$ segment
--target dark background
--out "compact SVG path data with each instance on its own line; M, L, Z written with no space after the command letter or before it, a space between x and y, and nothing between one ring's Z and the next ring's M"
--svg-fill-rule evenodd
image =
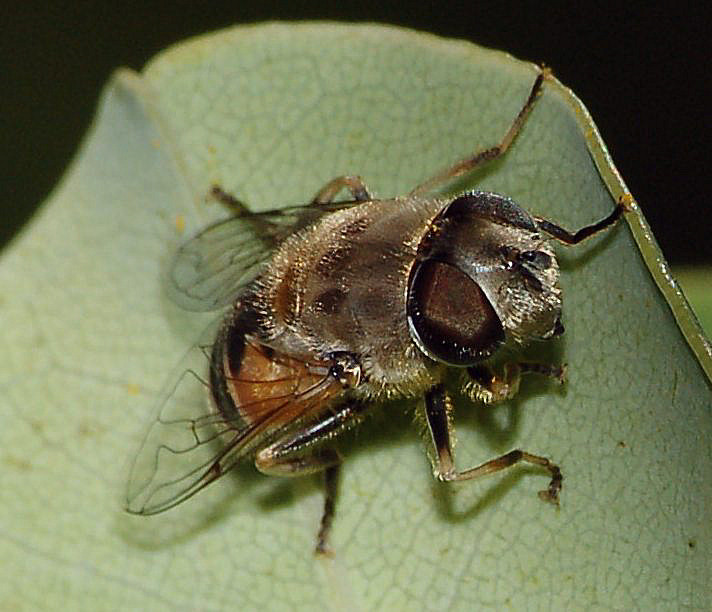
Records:
M710 228L707 144L710 120L706 93L712 56L708 43L707 21L701 15L668 13L661 9L597 5L585 10L555 3L471 2L467 9L443 2L412 2L391 6L384 2L341 2L338 8L323 2L233 2L212 3L148 2L132 8L128 2L109 5L76 2L62 6L6 3L0 53L0 102L2 158L0 245L4 244L27 219L59 179L73 155L92 118L101 88L115 68L122 65L138 69L163 48L184 38L229 25L275 19L331 19L393 23L506 50L518 58L550 64L560 80L574 90L589 108L616 164L647 217L670 263L712 263Z

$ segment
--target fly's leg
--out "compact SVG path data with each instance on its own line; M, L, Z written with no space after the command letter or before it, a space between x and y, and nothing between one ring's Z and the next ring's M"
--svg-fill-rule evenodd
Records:
M217 185L213 185L210 191L210 196L223 205L236 216L246 218L255 225L259 232L272 243L277 244L286 237L301 228L305 227L330 210L338 210L373 198L361 177L355 176L340 176L331 180L318 191L310 203L293 209L297 214L289 224L276 223L261 213L252 212L243 202ZM342 189L347 189L353 198L353 202L336 202L332 201ZM276 211L265 211L270 215Z
M360 176L344 175L332 179L317 192L310 203L310 206L316 206L330 204L342 189L348 189L354 201L361 202L371 200L372 197L368 188ZM236 216L252 216L256 213L251 212L245 203L226 191L218 185L212 185L209 196L221 203Z
M360 176L345 175L334 178L325 185L317 192L312 200L312 205L328 204L333 202L335 198L342 189L347 188L354 200L358 202L369 201L372 197L366 185Z
M338 486L340 475L340 463L335 465L327 467L324 472L325 493L324 504L319 530L317 536L317 543L315 549L316 554L323 555L330 555L331 553L328 543L328 539L332 526L335 513L335 503L338 490ZM342 458L334 451L339 460Z
M498 144L479 151L461 160L437 174L415 188L409 195L417 195L426 193L443 184L457 177L470 172L483 165L502 156L508 149L521 130L538 97L544 81L551 74L549 69L543 68L536 78L527 99L502 139Z
M285 233L283 228L261 215L250 210L246 204L218 185L213 185L209 193L212 198L227 208L234 216L245 218L254 225L260 236L269 244L273 246L279 242Z
M575 232L571 232L545 219L538 217L534 217L537 227L557 240L568 245L574 245L579 243L593 235L615 224L624 212L628 212L628 207L625 202L625 196L622 196L613 211L606 217L597 222L582 228Z
M425 409L427 422L435 452L433 461L435 477L444 482L469 480L492 474L510 467L522 461L545 468L550 472L551 478L548 488L539 492L540 499L558 505L558 498L563 478L559 467L546 458L517 449L475 467L459 472L455 466L452 445L451 403L442 384L433 387L425 394Z
M564 384L566 376L566 364L560 365L524 362L512 362L504 364L501 374L497 372L487 365L478 365L469 367L466 371L469 379L463 386L463 391L474 401L480 401L488 404L507 400L515 396L518 392L522 375L532 373L550 378L559 384Z
M213 185L209 193L212 198L224 206L236 216L249 216L254 215L244 203L218 185Z
M329 448L312 448L313 446L331 439L362 420L369 405L354 401L348 401L308 422L298 429L288 433L270 445L258 451L255 460L256 467L265 474L283 476L301 476L324 471L326 491L324 507L317 539L316 554L329 554L328 539L335 511L335 502L341 458L336 450Z
M258 234L270 247L274 247L291 234L309 225L331 210L336 210L354 205L352 202L340 203L333 203L333 199L342 189L347 188L350 192L356 203L371 199L370 193L361 179L355 176L342 176L334 179L325 185L315 196L309 204L288 209L257 212L250 211L246 204L216 184L212 186L209 195L228 209L234 216L244 218L254 225ZM281 214L283 221L277 222Z
M328 540L335 512L335 506L342 458L336 450L327 448L300 457L290 458L283 458L275 462L271 459L258 456L256 460L256 465L259 470L268 475L291 476L301 476L323 471L325 488L324 506L320 523L315 550L317 554L331 555Z

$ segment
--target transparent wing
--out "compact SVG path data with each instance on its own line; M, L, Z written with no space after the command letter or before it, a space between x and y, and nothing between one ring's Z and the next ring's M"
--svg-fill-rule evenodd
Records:
M179 306L192 311L207 311L219 309L233 302L241 289L255 278L277 245L291 234L312 223L325 214L346 207L354 206L354 201L341 203L312 204L256 213L247 212L210 225L185 243L177 250L171 265L169 277L171 297Z
M268 235L256 230L249 217L233 217L207 227L179 248L172 262L169 279L172 299L188 311L206 311L218 309L233 301L239 290L256 277L263 263L267 260L276 244Z
M151 515L170 509L189 498L230 470L241 459L254 452L256 445L263 444L317 411L338 385L322 366L320 375L304 374L310 370L305 363L292 359L277 368L269 379L261 380L237 381L256 386L255 394L261 400L239 407L242 417L226 418L214 407L210 397L210 347L199 343L188 352L161 396L156 414L131 465L126 498L126 510L133 514ZM266 355L261 345L250 344L250 350ZM248 423L243 417L249 415Z

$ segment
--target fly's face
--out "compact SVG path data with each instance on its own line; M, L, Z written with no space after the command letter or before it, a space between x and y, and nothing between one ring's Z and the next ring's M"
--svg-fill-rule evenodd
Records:
M174 299L187 310L227 310L217 328L189 351L161 396L155 418L132 465L127 498L129 512L152 515L181 503L230 470L239 461L248 457L263 473L285 476L324 472L327 493L316 550L323 553L332 519L340 455L328 442L363 419L376 400L420 396L419 410L427 428L435 477L443 481L474 479L525 461L549 471L551 481L539 497L557 504L562 478L559 468L546 458L517 449L465 471L455 467L451 438L451 403L442 381L447 367L459 368L468 380L462 389L476 401L495 402L515 395L522 375L533 373L563 381L562 366L514 360L495 372L493 358L504 344L517 349L533 339L545 340L563 333L558 267L551 239L570 246L614 224L626 208L621 203L605 218L574 233L529 213L504 195L474 191L449 199L429 197L431 190L504 154L524 125L548 73L538 74L527 100L500 143L464 159L415 188L408 196L387 200L373 199L360 177L342 176L328 182L307 205L256 213L216 186L211 194L233 210L233 216L202 231L178 250L171 271ZM344 202L335 199L345 188L352 196Z
M407 314L412 336L419 348L432 359L454 366L471 366L488 358L503 344L509 340L522 343L532 339L547 339L564 331L560 322L561 292L558 284L559 272L554 252L537 227L533 218L509 198L492 193L474 192L454 199L436 216L420 244L408 283Z

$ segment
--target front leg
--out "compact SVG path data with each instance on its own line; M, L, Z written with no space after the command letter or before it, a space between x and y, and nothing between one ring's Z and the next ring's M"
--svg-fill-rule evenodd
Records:
M559 467L546 458L517 449L475 467L459 472L455 466L452 445L451 403L443 385L438 383L425 394L425 410L428 427L435 452L433 462L434 474L437 479L447 482L454 481L470 480L506 469L522 461L545 468L552 474L548 488L539 492L540 499L558 505L558 498L563 478Z
M501 372L496 372L492 367L482 364L469 367L466 371L468 379L463 386L463 392L474 401L478 401L488 404L507 400L513 397L518 393L522 374L536 374L550 378L559 384L564 384L566 376L566 365L559 365L525 362L510 362L504 364Z
M332 438L360 422L369 406L360 402L349 401L330 410L307 422L297 429L286 434L270 445L258 451L255 460L256 467L265 474L283 476L301 476L324 471L325 481L325 502L317 539L316 554L329 554L328 538L335 512L335 500L337 492L341 457L336 450L329 448L321 448L313 449L312 447Z
M606 217L592 224L586 226L574 232L569 231L554 223L540 217L533 217L538 228L561 242L568 245L575 245L600 232L615 224L624 213L629 212L630 208L629 202L626 196L621 196L612 212Z
M499 143L476 152L466 157L427 180L411 191L409 195L423 195L462 175L473 171L494 160L499 158L505 154L523 127L526 120L533 108L544 82L551 74L549 69L542 67L532 86L528 97Z

